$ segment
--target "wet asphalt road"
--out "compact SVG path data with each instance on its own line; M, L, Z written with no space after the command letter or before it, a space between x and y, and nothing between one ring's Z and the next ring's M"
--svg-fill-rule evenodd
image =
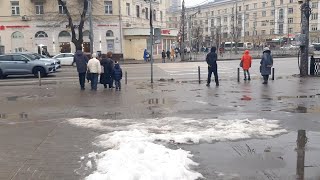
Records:
M155 79L165 78L165 81L157 81L152 87L148 81L149 65L126 65L122 67L129 73L128 85L124 85L121 92L100 89L95 93L88 91L80 92L73 68L65 68L53 77L45 78L44 82L48 80L57 83L45 84L41 87L35 86L32 78L12 78L1 80L0 107L0 179L80 179L91 173L79 158L93 151L101 151L91 144L97 136L106 132L98 130L83 129L74 127L66 123L65 119L82 117L114 120L121 119L178 117L233 119L238 118L247 118L251 119L262 118L280 120L281 126L287 129L289 133L271 139L263 140L255 139L233 142L202 143L198 145L177 145L182 148L190 151L195 155L193 159L201 165L194 168L208 179L295 179L297 159L296 146L297 130L302 129L307 131L308 142L306 151L305 174L305 179L320 180L320 137L319 133L320 129L320 87L319 78L300 79L291 75L297 74L296 63L294 59L280 59L275 62L275 67L280 69L275 81L270 83L267 87L262 85L258 75L258 62L254 63L252 71L254 79L249 83L237 83L235 72L239 62L218 62L221 69L220 77L222 80L221 87L205 87L203 83L199 85L196 80L198 75L195 69L199 65L205 70L205 63L172 63L155 65ZM22 83L27 84L22 86L6 86L12 82L17 84ZM167 80L173 78L173 81Z

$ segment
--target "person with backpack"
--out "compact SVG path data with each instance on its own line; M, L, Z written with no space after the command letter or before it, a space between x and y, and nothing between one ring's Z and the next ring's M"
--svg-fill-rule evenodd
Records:
M210 87L212 73L214 74L215 78L216 87L217 86L219 86L218 72L217 61L216 47L212 47L211 50L211 51L206 57L206 61L208 65L208 77L206 86Z
M81 90L85 90L85 84L87 68L88 61L89 61L87 56L84 55L81 49L80 49L78 50L77 50L74 56L73 63L75 63L77 68L79 78L79 82Z
M260 67L260 72L263 77L264 82L262 83L264 84L268 84L268 80L270 75L271 75L271 69L273 65L273 57L272 57L270 49L267 47L265 47L263 51L262 60L261 58Z
M113 77L115 81L116 90L119 90L120 92L121 88L121 84L122 74L122 70L118 62L115 62L115 63L113 71Z
M245 50L244 54L241 59L240 68L241 66L244 72L244 81L251 81L250 73L249 70L251 67L252 62L252 58L250 54L249 55L249 50ZM248 74L248 78L247 80L247 76Z

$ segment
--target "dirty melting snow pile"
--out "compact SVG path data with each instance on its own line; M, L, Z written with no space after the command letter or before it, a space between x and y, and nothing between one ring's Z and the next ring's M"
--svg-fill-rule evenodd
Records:
M196 119L171 117L171 118L136 120L125 119L123 120L115 120L120 124L127 124L120 127L115 125L115 121L110 120L85 119L81 118L67 120L71 124L82 127L109 131L113 132L99 136L94 144L109 150L96 154L94 158L96 166L96 171L85 179L90 180L98 180L102 179L115 180L164 180L194 180L203 177L200 173L195 172L190 169L198 164L191 160L192 156L189 152L181 149L173 150L162 145L166 143L192 143L236 140L252 138L267 138L287 132L279 127L278 121L261 119L255 120L229 120L207 119Z

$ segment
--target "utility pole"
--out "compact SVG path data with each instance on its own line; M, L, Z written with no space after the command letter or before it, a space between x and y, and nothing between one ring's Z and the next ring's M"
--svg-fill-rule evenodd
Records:
M153 15L152 6L152 0L149 0L150 4L150 44L151 42L150 46L151 44L150 52L150 56L151 72L151 83L155 82L153 80L153 65L154 61L153 56L153 43L154 39L153 34L153 17L152 13Z
M301 6L301 33L304 37L304 41L300 47L301 53L300 73L300 77L301 75L303 77L308 75L308 60L309 54L308 50L309 46L309 19L311 12L310 4L309 3L310 0L304 0L304 1Z
M90 40L90 53L93 54L93 48L94 38L93 29L92 14L92 0L88 0L88 3L89 7L88 5L89 14L89 18L90 34L89 38Z
M182 35L180 44L181 60L182 61L186 60L184 58L185 40L185 1L183 0L182 5L181 23L182 25L181 24L182 30Z

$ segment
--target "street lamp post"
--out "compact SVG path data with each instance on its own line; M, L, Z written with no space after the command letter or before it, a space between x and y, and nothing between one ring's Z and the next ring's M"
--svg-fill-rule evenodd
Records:
M153 32L153 17L152 12L153 14L152 7L152 0L146 0L144 1L147 2L149 1L150 5L149 3L150 7L149 6L150 10L150 56L151 72L151 83L153 83L154 82L153 77L153 65L154 61L153 56L153 45L154 41Z

